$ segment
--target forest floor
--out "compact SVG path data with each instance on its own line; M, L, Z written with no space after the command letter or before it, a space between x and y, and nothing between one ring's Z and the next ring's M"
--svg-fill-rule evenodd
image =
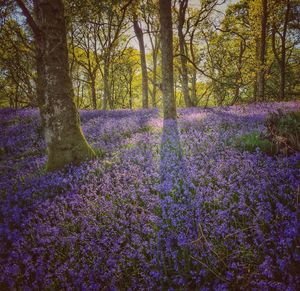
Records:
M276 103L202 109L196 108L179 110L177 122L163 121L156 110L81 111L82 127L87 140L97 152L99 158L78 166L70 166L59 172L45 173L46 153L37 110L0 110L0 189L0 289L26 289L135 290L177 289L184 290L242 290L246 289L275 290L295 290L300 286L299 263L299 210L300 152L289 155L268 155L257 149L249 151L237 146L236 140L248 134L264 132L266 115L279 109L285 111L300 110L300 102Z

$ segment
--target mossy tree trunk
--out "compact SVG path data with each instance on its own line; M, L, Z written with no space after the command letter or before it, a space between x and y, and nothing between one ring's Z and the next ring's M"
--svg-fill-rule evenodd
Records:
M63 0L36 0L34 3L35 21L28 13L22 0L18 2L28 21L34 32L37 49L38 100L46 141L48 156L47 168L49 171L61 169L66 165L73 162L79 163L95 156L94 152L88 144L82 132L80 124L80 118L73 99L73 90L69 72L67 45L66 36L66 29Z
M159 0L160 16L160 32L161 44L162 66L162 81L163 103L164 119L176 119L177 115L176 110L176 104L174 90L173 62L173 40L172 23L171 4L171 0Z
M84 137L80 125L80 118L73 99L73 90L69 72L68 57L66 35L66 29L63 0L37 0L35 2L38 25L40 29L42 37L37 42L38 47L42 55L43 66L45 69L44 103L41 108L41 113L45 126L45 136L48 153L48 161L47 166L48 170L57 170L72 162L78 163L91 158L95 155L91 148Z

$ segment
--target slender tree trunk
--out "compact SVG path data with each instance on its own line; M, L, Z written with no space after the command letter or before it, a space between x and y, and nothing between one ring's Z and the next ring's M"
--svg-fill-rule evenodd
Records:
M36 37L37 50L38 96L41 115L44 126L48 155L47 170L57 170L72 162L78 163L95 156L93 151L86 141L81 131L79 115L74 102L73 90L71 80L69 74L69 70L64 10L64 6L62 0L53 0L49 1L41 0L36 0L34 3L37 22L40 32L39 37Z
M132 78L130 78L129 89L129 104L131 110L132 108L133 103L132 88Z
M260 0L262 1L261 22L261 32L259 44L259 65L257 75L257 99L263 101L264 101L265 97L265 66L266 48L266 44L267 24L267 0Z
M152 99L152 107L155 108L157 106L156 103L157 84L157 52L153 52L153 57L152 55L153 61L153 82Z
M172 21L171 4L171 0L159 0L160 16L160 31L161 43L162 65L162 81L163 103L164 119L176 119L177 115L176 110L176 102L174 92L173 62L173 44Z
M285 97L286 77L286 41L287 35L288 23L290 19L290 15L291 5L290 0L286 0L286 8L283 26L283 30L280 34L276 27L276 25L273 21L272 30L272 48L275 58L277 61L279 68L279 75L280 73L279 82L279 99L284 101ZM280 38L281 47L279 52L277 51L276 46L276 33L278 33Z
M179 6L178 31L179 44L180 54L181 64L182 70L181 68L182 82L182 91L186 107L191 107L192 103L189 95L188 78L187 60L186 58L185 41L183 31L183 27L185 20L185 14L188 3L188 0L180 0L179 4Z
M192 71L192 80L191 97L191 101L193 105L197 103L197 90L196 86L197 76L197 72L195 68L193 68Z
M91 77L91 89L92 97L93 109L97 109L97 99L96 94L95 81L95 77Z
M107 104L110 97L110 93L109 78L109 66L108 61L105 61L104 65L103 76L104 87L103 90L103 101L102 108L103 110L107 110Z
M279 94L279 98L280 100L284 100L285 99L285 95L286 77L285 75L286 67L285 63L286 59L286 55L285 48L282 48L281 58L280 67L280 79Z
M258 66L259 54L259 47L260 41L258 37L255 38L255 42L256 56L255 54L256 62L256 67L254 83L253 90L253 96L254 102L257 102L258 100L258 91L257 93L258 85L258 71L259 71L257 67Z
M191 101L193 105L197 104L197 71L195 67L193 67L192 70L192 86L191 97ZM194 36L194 30L191 34L190 40L189 44L192 61L195 63L196 62L195 57L193 42Z
M279 67L280 67L280 81L279 96L280 100L285 100L285 96L286 78L286 38L287 34L288 24L290 17L290 13L291 5L290 0L287 0L285 16L284 21L283 32L281 36L281 55Z
M15 86L15 90L14 105L14 109L18 109L18 99L19 95L18 97L19 93L19 84L16 84Z
M145 109L149 108L148 107L148 77L146 59L145 49L143 35L142 29L140 27L137 19L136 16L133 22L133 23L135 34L138 40L140 52L140 56L142 75L142 107Z
M234 105L240 98L240 90L242 78L242 71L241 73L242 68L243 56L246 47L245 42L246 41L242 40L240 42L240 48L238 60L238 74L235 83L235 90L234 97L232 101L231 105Z
M80 94L80 90L81 86L80 88L80 81L77 87L76 102L77 109L78 107L79 109L79 104Z

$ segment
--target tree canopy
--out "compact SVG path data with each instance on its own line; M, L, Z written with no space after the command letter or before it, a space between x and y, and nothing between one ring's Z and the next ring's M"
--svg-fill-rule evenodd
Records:
M223 0L203 1L172 0L173 36L174 88L177 107L236 104L259 101L288 100L299 98L300 91L299 78L300 65L299 8L296 1L239 0L231 4ZM65 11L67 22L67 33L70 74L74 91L75 102L78 108L93 109L144 108L153 107L162 107L162 71L159 14L159 3L154 0L77 1L65 1ZM36 107L36 68L34 60L35 51L32 34L19 8L14 1L6 0L1 5L0 84L1 88L0 101L1 107ZM30 11L33 10L32 1L24 1Z

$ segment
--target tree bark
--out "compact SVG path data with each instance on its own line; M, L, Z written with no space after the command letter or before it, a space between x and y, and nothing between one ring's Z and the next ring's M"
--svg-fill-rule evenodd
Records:
M146 59L144 42L142 29L140 27L137 18L135 17L133 21L133 23L135 34L138 40L140 52L140 56L142 75L142 105L143 109L147 109L148 107L148 77Z
M152 55L153 63L153 82L152 99L152 107L155 108L157 107L156 101L157 85L157 53L155 52L153 52L153 57Z
M163 101L163 105L164 119L176 119L177 115L176 110L176 102L174 92L174 87L173 64L173 40L172 23L171 4L171 0L159 0L160 16L160 30L161 44L162 66L162 83Z
M283 32L281 36L281 58L279 66L280 70L280 81L279 96L280 100L285 100L285 96L286 78L286 41L287 35L288 23L290 19L290 13L291 5L290 0L287 0L286 10L285 15L283 28Z
M93 109L97 109L97 98L96 94L95 79L94 77L91 77L91 93L92 97Z
M261 101L264 101L265 97L265 67L266 49L266 45L267 23L267 0L260 0L262 1L261 22L261 32L259 44L259 63L257 75L257 99Z
M279 75L280 73L279 82L279 99L284 101L285 97L286 77L286 44L287 34L288 24L290 19L290 15L291 5L290 0L287 0L284 21L283 26L283 30L280 34L278 31L275 23L273 21L272 30L272 48L275 58L277 61L279 68ZM276 46L276 33L278 33L280 38L280 52L277 51Z
M245 51L246 47L245 40L240 40L240 47L238 61L237 65L238 67L238 72L235 83L234 96L233 101L232 99L231 105L234 105L240 98L240 90L242 78L242 73L241 71L242 69L243 55Z
M182 91L186 107L192 107L193 105L189 95L188 78L187 60L186 58L185 41L183 31L183 27L185 20L185 13L187 8L188 2L188 0L180 0L179 2L179 6L178 27L178 33L179 43L180 55L182 70L181 68L182 82Z
M96 156L84 137L80 125L80 118L73 99L73 90L69 72L68 56L66 36L66 28L64 12L64 6L62 0L36 0L34 3L34 11L36 15L37 26L39 30L39 34L35 34L35 38L37 49L38 101L45 134L48 156L47 169L50 171L60 169L71 162L78 163Z
M103 91L103 101L102 108L103 110L107 110L107 104L110 97L110 93L109 78L109 61L105 61L104 63L103 78L103 86L104 84Z
M197 71L195 67L193 65L192 72L192 80L191 101L194 107L196 103L197 105ZM195 30L193 30L190 37L189 44L190 52L193 63L194 62L196 61L194 50L194 47L193 42Z

